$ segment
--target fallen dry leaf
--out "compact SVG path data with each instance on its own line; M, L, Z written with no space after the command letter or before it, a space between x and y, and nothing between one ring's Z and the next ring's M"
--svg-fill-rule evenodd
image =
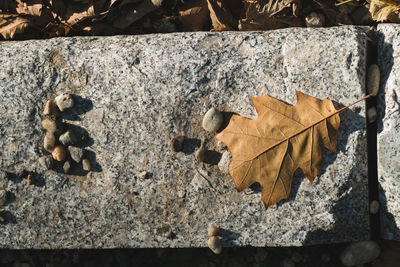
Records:
M288 105L268 95L250 98L258 114L258 118L253 120L236 115L232 116L226 127L217 135L217 139L223 141L232 155L232 160L229 166L229 173L233 177L237 190L242 191L257 181L262 189L262 200L266 208L280 201L289 197L293 174L298 168L302 169L311 184L319 172L322 159L322 152L324 147L335 153L337 144L337 134L340 124L340 118L331 100L321 100L296 91L297 102L295 106Z
M301 21L298 17L300 10L301 4L300 0L245 0L245 11L244 18L239 21L239 30L267 30L287 27L292 26L294 27L302 25Z
M41 16L43 6L42 1L43 0L16 0L17 4L16 11L18 14L36 16Z
M400 0L371 0L370 7L369 11L370 11L372 19L378 22L387 22L385 21L394 22L400 22Z
M30 22L28 19L20 17L8 17L5 22L3 20L0 26L0 33L3 37L5 39L10 39L14 38L16 34L23 33L25 29L29 26L30 26Z
M209 11L207 5L207 0L199 0L187 1L187 0L182 3L178 4L177 9L179 14L178 18L183 25L188 29L194 31L199 31L203 30L204 25L209 21Z
M210 16L211 20L214 31L228 30L232 30L237 28L237 24L238 24L237 20L233 17L227 6L227 5L224 0L207 0L208 10L209 8Z

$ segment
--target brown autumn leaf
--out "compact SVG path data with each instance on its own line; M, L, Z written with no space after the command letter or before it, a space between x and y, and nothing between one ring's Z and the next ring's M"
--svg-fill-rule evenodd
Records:
M31 21L26 18L10 16L6 18L3 17L5 16L0 16L0 18L4 18L1 23L0 26L0 35L5 39L12 39L14 38L16 34L23 33L28 26L29 28Z
M25 15L37 16L41 16L43 6L42 1L43 0L16 0L17 4L16 11L18 14Z
M400 22L400 0L371 0L370 7L369 11L371 14L372 19L378 22Z
M244 11L245 9L244 17L239 22L239 30L249 31L250 30L268 30L289 27L296 27L302 25L300 18L298 16L300 12L301 4L301 0L244 0L245 4Z
M207 5L207 0L186 0L182 3L179 3L177 7L179 16L177 17L183 25L188 29L192 31L199 31L203 30L204 25L209 21L209 11Z
M232 155L232 160L229 166L229 173L233 177L237 190L242 191L254 183L258 182L262 189L262 200L266 208L280 201L289 197L294 172L300 167L311 184L319 173L322 160L322 152L324 147L335 153L337 144L337 134L340 124L340 118L331 100L321 100L297 91L297 104L294 106L286 104L277 99L267 95L250 98L258 114L258 118L254 120L235 115L232 116L227 125L216 137L227 145L228 149Z
M232 15L228 8L227 3L223 0L207 0L207 2L208 8L210 12L210 16L212 24L214 31L229 30L237 29L237 26L238 22Z

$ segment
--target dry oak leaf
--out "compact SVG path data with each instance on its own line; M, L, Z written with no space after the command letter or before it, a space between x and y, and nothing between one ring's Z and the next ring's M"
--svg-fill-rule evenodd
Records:
M4 17L0 14L0 34L5 40L14 38L16 34L19 34L24 32L27 27L31 24L30 20L20 17L7 17L6 20L2 20L1 18Z
M322 152L324 147L335 153L337 144L337 134L340 124L340 117L331 100L321 100L297 91L297 104L293 106L267 95L250 98L258 114L258 118L254 120L235 115L232 116L227 125L216 137L227 145L228 149L232 155L232 160L229 166L229 173L233 177L237 190L242 191L257 181L262 189L262 200L266 208L290 196L293 173L300 167L311 184L319 173L322 160Z
M371 14L372 19L378 22L383 22L387 21L394 22L400 22L400 0L371 0L369 11Z

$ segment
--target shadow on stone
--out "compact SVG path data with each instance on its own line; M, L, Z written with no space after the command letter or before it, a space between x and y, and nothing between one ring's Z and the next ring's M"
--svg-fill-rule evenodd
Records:
M72 95L75 103L74 107L63 112L62 113L61 117L67 120L74 121L81 121L81 119L79 116L93 109L93 104L91 100L86 98L82 98L81 96L77 95Z
M381 222L382 237L386 239L390 239L395 240L399 237L400 229L396 222L395 218L392 213L389 212L387 205L387 199L384 193L383 189L379 182L379 192L382 194L379 194L379 199L380 207L379 212L376 216L380 216Z
M16 218L11 212L3 210L4 211L0 211L0 216L4 218L6 220L1 224L16 224L17 222Z
M183 143L183 147L182 151L185 155L189 155L194 153L197 149L198 148L199 148L201 144L201 140L193 138L185 138L184 142Z
M303 244L307 245L324 244L331 243L333 238L338 242L359 241L369 239L370 233L368 198L368 192L367 183L368 179L367 175L358 178L360 170L367 168L365 158L359 156L359 160L355 163L348 176L345 183L341 185L336 195L337 201L333 203L329 211L332 216L327 222L325 218L315 217L310 223L310 231L308 231ZM357 145L355 152L359 154L366 153L366 148ZM331 192L325 192L328 194Z
M240 237L240 234L227 229L219 229L221 230L221 234L223 238L222 242L224 247L225 246L232 247L237 246L236 240Z
M33 185L39 187L44 187L46 183L45 182L44 178L38 173L34 172L29 173L32 175L33 179Z
M83 128L79 126L71 124L65 123L67 129L71 130L76 136L78 140L77 139L77 144L74 145L74 146L82 148L91 146L94 144L94 140L90 137L88 132Z
M216 151L212 150L205 150L205 152L204 163L212 165L217 165L221 158L222 154Z

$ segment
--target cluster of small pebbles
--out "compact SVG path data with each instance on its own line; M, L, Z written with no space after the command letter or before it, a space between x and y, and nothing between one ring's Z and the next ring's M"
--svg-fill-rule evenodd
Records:
M79 140L84 139L78 137L77 134L64 123L61 117L62 112L63 112L74 107L75 103L73 96L67 93L62 93L53 100L48 100L45 104L43 114L47 117L41 122L42 126L46 131L43 144L45 150L51 154L43 156L39 159L40 166L47 170L52 169L56 165L54 161L62 163L63 172L67 174L71 172L73 164L71 163L81 164L83 170L87 172L91 170L91 162L86 158L84 158L84 150L78 146Z

